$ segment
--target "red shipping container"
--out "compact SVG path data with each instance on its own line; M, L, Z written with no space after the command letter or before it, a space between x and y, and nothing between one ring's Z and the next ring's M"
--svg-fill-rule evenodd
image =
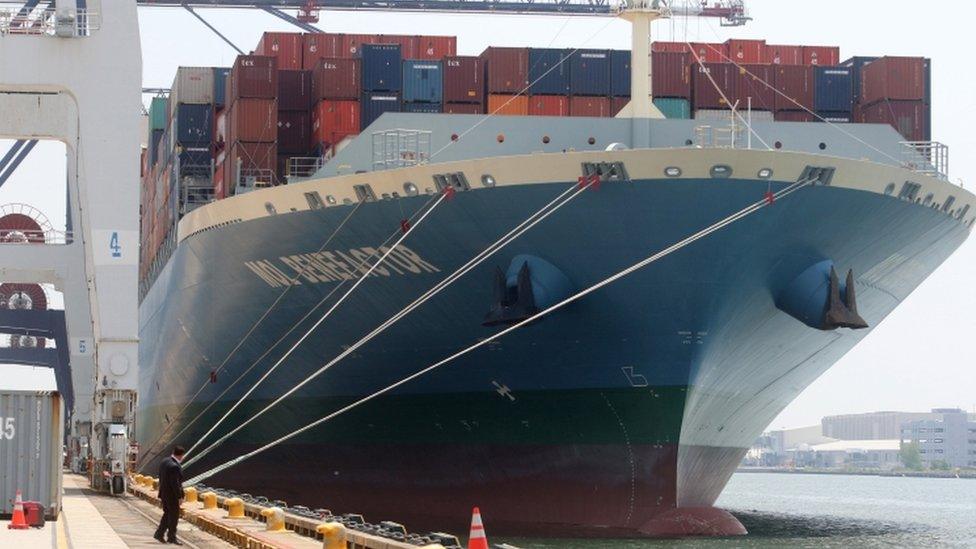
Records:
M278 80L277 61L276 57L248 55L237 57L232 69L227 87L229 95L225 105L231 105L237 98L261 98L274 99L278 92Z
M775 110L802 110L802 107L813 111L814 103L814 78L812 66L801 66L779 65L773 67L773 84L780 93L775 94L774 103Z
M419 36L418 59L422 59L439 60L448 57L456 56L457 40L456 36Z
M443 106L443 112L450 114L483 114L485 111L484 105L480 103L445 103Z
M694 57L689 52L671 52L663 51L651 53L652 65L651 69L652 77L652 95L656 97L691 98L691 72L695 67L690 66Z
M341 55L338 57L356 57L362 44L372 44L381 43L378 35L364 34L343 34L342 37Z
M735 75L733 87L734 92L730 99L734 105L738 100L738 109L745 110L751 102L751 109L756 110L774 111L776 92L773 87L773 74L775 66L760 64L744 64L734 69Z
M612 97L611 100L611 116L616 116L630 101L630 97Z
M763 63L765 52L766 44L765 40L730 39L725 42L725 52L732 62L739 64L754 64Z
M360 105L358 101L338 100L323 100L317 104L312 113L311 125L312 147L320 143L326 143L332 145L336 144L348 135L358 134L360 130Z
M686 53L689 51L686 43L682 42L670 42L656 41L651 43L651 52L663 52Z
M485 66L487 90L489 94L521 93L528 85L528 48L489 47L480 56Z
M693 100L694 110L705 109L720 109L729 108L725 98L731 99L733 92L734 80L738 69L731 63L707 63L702 66L695 65L691 67L692 76Z
M443 102L467 102L480 104L484 102L484 71L482 59L478 57L468 56L449 56L443 59Z
M385 44L398 44L400 47L401 59L417 59L419 55L420 37L416 35L379 35L376 43Z
M829 66L833 66L840 63L840 49L837 47L815 46L803 46L803 64L810 65Z
M360 86L361 76L361 60L352 58L325 58L320 60L312 71L311 80L311 103L314 104L324 99L359 99L361 92Z
M277 133L278 112L276 100L272 99L242 98L234 102L228 113L228 131L227 142L232 143L238 141L267 143L275 141Z
M569 116L569 97L556 95L536 95L529 98L528 107L528 115L554 116Z
M575 117L579 116L608 117L612 116L610 99L606 97L587 97L577 96L570 99L570 115Z
M307 70L312 70L316 65L318 60L322 58L330 58L343 57L342 43L343 35L334 33L305 33L303 36L303 50L302 69Z
M862 70L861 85L861 103L866 105L881 100L922 100L926 97L925 88L925 59L920 57L883 57L865 66Z
M307 111L278 111L277 135L278 153L285 155L296 155L307 156L311 135L311 114Z
M278 76L278 109L282 111L290 111L295 110L308 111L312 103L310 84L311 84L311 71L291 70L280 70Z
M699 55L697 60L693 54L690 59L693 64L699 60L704 63L728 63L727 54L724 44L710 43L691 43L692 49Z
M929 106L925 105L923 101L892 101L884 100L861 108L861 120L866 123L874 123L889 124L903 136L907 141L928 141L930 137L930 130L928 126L928 112Z
M273 32L264 32L254 52L255 55L271 56L278 58L278 69L299 70L303 68L303 60L304 41L301 33Z
M277 157L277 145L273 143L250 143L237 141L229 148L224 167L225 191L228 195L234 194L237 182L243 177L254 177L258 182L272 184L276 182L275 172Z
M812 122L817 121L817 118L812 114L806 111L784 111L786 110L774 113L774 121L791 122Z
M803 47L790 45L769 45L768 43L764 49L763 63L771 64L794 65L800 65L804 64Z

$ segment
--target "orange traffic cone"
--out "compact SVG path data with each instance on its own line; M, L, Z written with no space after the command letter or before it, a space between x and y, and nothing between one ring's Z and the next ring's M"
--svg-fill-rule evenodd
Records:
M16 492L16 496L11 523L8 525L8 529L28 529L29 527L26 521L21 492L18 488Z
M489 549L489 548L479 508L475 507L473 508L471 526L469 536L468 549Z

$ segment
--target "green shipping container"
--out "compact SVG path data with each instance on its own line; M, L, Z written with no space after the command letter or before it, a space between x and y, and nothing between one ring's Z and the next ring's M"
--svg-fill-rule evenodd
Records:
M690 103L687 99L673 98L654 98L653 102L667 119L691 119L691 114Z
M165 130L167 125L167 119L169 111L168 106L168 99L164 97L154 97L151 102L149 113L149 126L150 133L155 130Z

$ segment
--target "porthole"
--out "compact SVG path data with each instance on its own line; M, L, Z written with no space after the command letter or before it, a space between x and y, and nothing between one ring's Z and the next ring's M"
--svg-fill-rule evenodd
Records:
M454 133L451 136L451 141L457 141L459 138L458 134Z
M893 195L895 188L896 188L895 183L889 183L885 188L884 193L887 197Z
M418 187L412 182L407 181L403 185L404 190L408 196L415 196L419 194Z
M550 138L547 134L542 137L542 141L545 145L546 144L550 143Z
M273 215L277 214L277 212L275 206L271 203L266 201L265 206L266 210L268 214Z
M773 170L769 168L762 168L757 172L757 177L761 179L770 179L773 174Z
M928 193L925 197L922 202L924 206L929 206L932 202L934 198L934 194L932 193Z
M326 195L326 200L328 204L333 205L337 204L337 202L336 198L332 195Z
M665 168L664 173L667 177L680 177L682 174L682 170L678 167L673 166Z
M827 147L826 143L822 142L818 146L820 150L825 150Z
M587 141L588 144L590 145L594 145L596 141L594 137L589 137Z
M715 165L710 169L710 173L711 177L716 178L727 178L731 177L733 171L730 165Z
M496 183L494 177L488 174L481 175L481 181L484 187L494 187Z
M496 138L498 143L502 143L505 141L505 137L504 134L498 134Z
M685 144L685 146L691 146L693 145L693 141L690 139L686 139Z
M774 147L777 149L781 149L783 145L781 141L777 141L774 143Z

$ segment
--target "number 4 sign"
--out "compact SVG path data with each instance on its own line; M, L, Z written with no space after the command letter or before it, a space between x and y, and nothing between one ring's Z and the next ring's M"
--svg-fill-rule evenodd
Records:
M111 254L112 258L118 258L122 257L122 249L119 240L118 231L113 231L110 238L109 247Z

